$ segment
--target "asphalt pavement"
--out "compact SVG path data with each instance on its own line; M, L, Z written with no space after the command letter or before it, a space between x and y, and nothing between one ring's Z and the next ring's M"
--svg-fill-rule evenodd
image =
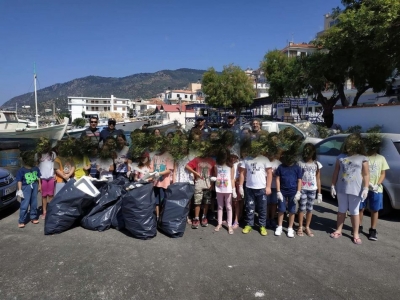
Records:
M18 228L18 205L0 213L0 299L193 299L398 299L400 291L400 240L398 236L400 225L400 214L396 213L379 222L377 243L370 241L362 234L363 245L352 244L350 221L348 217L342 238L332 240L329 236L336 223L336 204L324 193L324 200L330 201L315 206L315 214L311 225L316 237L303 237L287 238L285 224L283 236L277 237L268 229L268 236L262 237L256 229L244 236L238 228L233 235L228 235L227 231L214 232L214 225L193 230L188 226L182 238L172 239L160 233L152 240L137 240L124 233L111 229L104 232L94 232L78 227L57 235L44 236L44 221L37 225L29 224L23 229ZM370 220L366 215L363 228L368 229Z

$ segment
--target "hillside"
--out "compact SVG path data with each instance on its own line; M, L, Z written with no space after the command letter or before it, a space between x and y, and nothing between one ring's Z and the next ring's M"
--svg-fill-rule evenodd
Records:
M57 84L38 90L38 104L39 112L41 112L46 108L52 108L52 101L56 101L56 107L65 112L67 108L67 96L74 96L101 97L109 97L113 95L117 97L134 99L137 98L150 98L170 87L172 89L181 89L192 82L197 82L202 76L205 71L201 70L189 69L184 68L175 70L164 70L153 73L141 73L119 78L107 77L91 76L75 79L65 83ZM14 97L3 104L2 107L14 107L17 102L19 108L25 105L30 105L32 112L34 108L34 93L33 92Z

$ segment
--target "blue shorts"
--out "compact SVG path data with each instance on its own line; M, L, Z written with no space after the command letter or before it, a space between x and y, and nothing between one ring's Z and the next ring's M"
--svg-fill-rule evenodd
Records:
M156 199L156 205L158 205L162 203L165 197L165 195L166 189L159 187L154 187L154 195Z
M284 200L282 201L278 201L278 211L279 213L283 213L287 211L288 209L289 213L295 214L296 212L296 205L294 201L294 195L290 197L288 197L284 196Z
M383 193L376 193L372 191L368 191L368 196L365 201L360 203L360 210L365 208L369 208L369 210L374 211L378 211L382 209L383 209Z
M267 204L276 204L278 203L277 194L277 189L275 188L271 188L271 194L267 196Z

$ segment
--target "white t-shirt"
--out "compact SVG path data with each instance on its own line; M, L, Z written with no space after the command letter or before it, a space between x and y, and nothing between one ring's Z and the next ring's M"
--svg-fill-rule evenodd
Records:
M227 165L219 166L221 165L216 165L216 177L217 179L215 184L215 188L217 193L231 193L232 191L232 183L231 174L232 170L231 167L225 166Z
M266 183L267 169L271 167L271 163L267 157L260 155L255 158L248 157L244 159L240 167L246 169L246 188L259 189L266 188Z
M281 163L278 159L273 159L275 160L271 161L272 174L273 177L272 178L271 188L276 188L276 177L275 172L278 167Z
M233 164L234 173L234 177L236 181L237 179L237 183L238 182L240 174L239 170L240 164L241 166L241 161L239 161Z
M36 154L34 159L39 160L39 164L38 166L41 173L41 178L44 179L49 179L54 177L54 160L56 156L55 152L51 152L51 154L47 153L42 154L40 158L41 159L37 159L38 155Z
M302 183L302 188L303 190L312 191L318 190L317 180L316 178L317 170L319 170L323 167L322 164L317 161L313 161L307 163L301 160L297 163L301 168L303 172Z

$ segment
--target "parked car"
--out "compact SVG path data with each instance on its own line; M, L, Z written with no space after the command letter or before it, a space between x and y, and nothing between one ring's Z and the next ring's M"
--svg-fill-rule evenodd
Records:
M3 209L17 201L16 193L17 187L17 181L16 181L14 176L7 170L3 168L0 168L0 210Z
M295 132L295 133L304 138L304 142L306 143L310 143L315 144L323 140L320 138L308 137L305 133L295 126L293 124L284 122L267 121L263 121L261 127L261 129L269 132L276 132L278 133L288 127L292 128ZM247 128L251 129L250 123L246 123L248 124L243 125L243 128Z
M390 169L386 171L386 177L382 184L384 189L383 200L383 210L379 211L381 216L389 213L393 209L400 210L400 134L382 133L383 139L380 154L386 158ZM330 191L332 179L332 175L334 171L337 156L341 153L342 146L348 134L338 134L340 135L331 136L316 144L317 152L317 160L324 166L321 170L321 185L324 190Z

